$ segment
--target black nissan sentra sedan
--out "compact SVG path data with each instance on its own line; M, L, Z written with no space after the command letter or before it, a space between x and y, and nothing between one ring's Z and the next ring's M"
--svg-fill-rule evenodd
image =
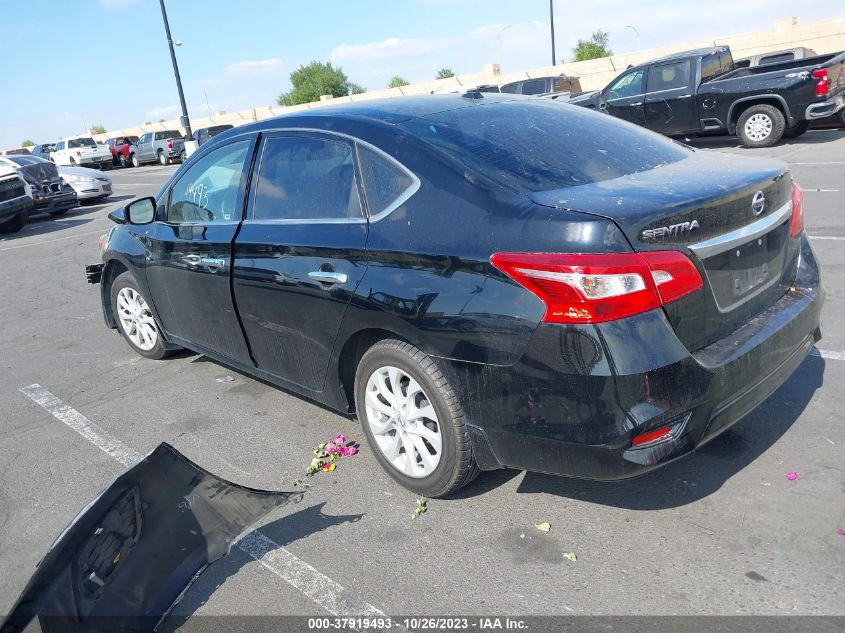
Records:
M233 129L210 140L175 173L156 198L137 199L112 215L117 223L104 246L103 263L88 267L89 281L101 283L104 317L140 355L157 359L184 347L344 412L355 412L376 458L397 481L414 492L433 497L454 492L482 471L506 467L595 479L618 479L640 474L693 450L745 416L789 378L819 338L823 296L819 267L803 228L803 195L784 163L696 150L614 118L543 99L471 93L350 104L290 115Z

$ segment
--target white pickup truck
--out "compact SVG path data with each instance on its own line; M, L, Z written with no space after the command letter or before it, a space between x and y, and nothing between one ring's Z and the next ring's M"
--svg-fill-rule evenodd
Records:
M111 153L107 146L97 144L92 138L80 136L61 140L55 145L55 149L50 155L50 160L57 165L94 167L102 170L111 169L113 163Z

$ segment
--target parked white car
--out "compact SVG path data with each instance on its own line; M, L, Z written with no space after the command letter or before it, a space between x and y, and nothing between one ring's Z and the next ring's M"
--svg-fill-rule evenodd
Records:
M77 192L77 197L80 202L90 200L102 200L112 195L112 184L107 175L100 170L82 167L72 167L58 166L59 175Z
M112 169L112 158L111 153L107 146L98 144L90 137L79 136L61 140L56 145L54 150L50 155L50 160L56 164L74 167L82 167L87 166L102 169Z

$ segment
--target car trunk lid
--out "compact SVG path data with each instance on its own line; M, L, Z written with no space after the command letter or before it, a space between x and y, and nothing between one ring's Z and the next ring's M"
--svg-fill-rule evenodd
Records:
M776 301L791 284L797 247L789 237L792 183L787 167L781 163L698 151L684 160L653 169L591 184L531 194L537 204L603 216L615 222L625 234L635 251L678 250L688 255L698 268L704 281L703 289L666 306L665 311L679 337L691 351L715 342Z

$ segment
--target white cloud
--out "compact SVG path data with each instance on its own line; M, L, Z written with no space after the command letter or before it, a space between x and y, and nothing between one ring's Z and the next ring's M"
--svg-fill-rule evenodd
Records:
M452 45L451 38L444 37L403 39L394 37L381 41L362 44L342 44L331 51L329 57L332 62L339 64L370 62L402 57L424 55L447 49Z
M157 106L150 109L145 112L145 117L147 120L156 121L161 118L166 119L177 118L181 113L180 107L176 105L169 105L167 106Z
M100 0L100 5L107 9L121 9L138 3L141 0Z
M224 72L230 76L240 76L260 74L270 74L275 73L284 68L284 64L282 60L278 58L270 58L262 60L251 60L243 61L231 64L225 67Z

